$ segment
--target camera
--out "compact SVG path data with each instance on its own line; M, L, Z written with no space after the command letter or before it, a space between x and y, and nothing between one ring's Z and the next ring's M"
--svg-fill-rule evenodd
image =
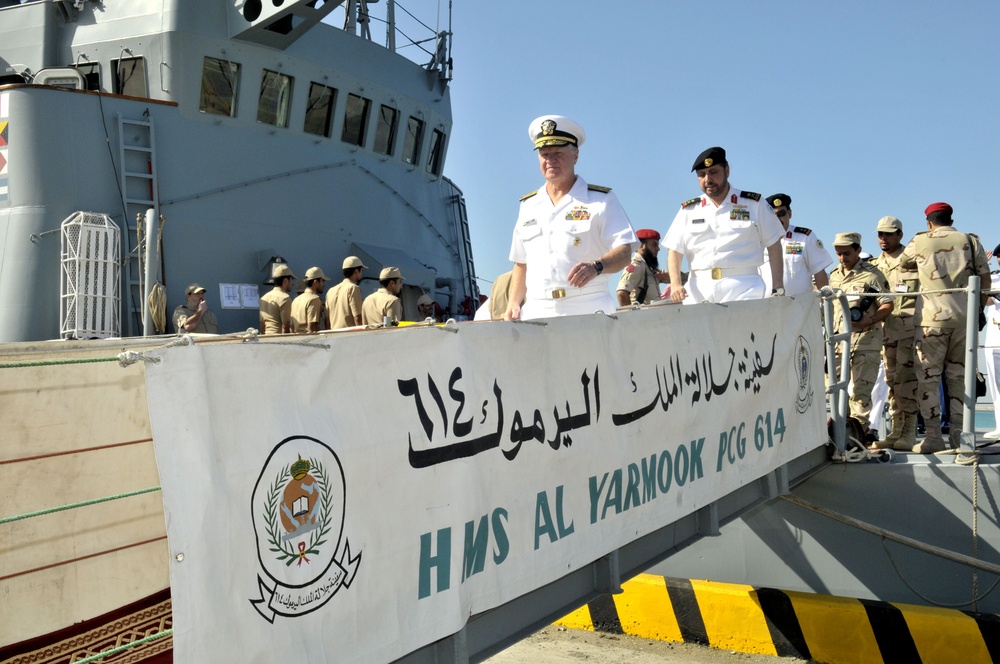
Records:
M875 297L872 295L865 295L853 306L849 307L851 322L859 322L864 316L875 301ZM870 290L869 288L868 293L876 293L877 291Z

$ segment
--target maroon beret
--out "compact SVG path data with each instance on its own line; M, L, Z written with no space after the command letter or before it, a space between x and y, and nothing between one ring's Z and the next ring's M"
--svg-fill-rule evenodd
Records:
M949 204L942 202L936 202L928 206L925 210L925 218L935 212L945 212L950 217L953 212L953 208Z
M650 229L641 229L636 232L636 237L641 241L653 239L658 240L662 237L660 235L657 231Z

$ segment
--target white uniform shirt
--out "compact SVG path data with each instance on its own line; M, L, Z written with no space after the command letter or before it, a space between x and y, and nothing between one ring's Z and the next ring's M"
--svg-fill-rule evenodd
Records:
M822 243L810 230L795 226L790 226L781 239L785 294L790 296L813 291L812 276L833 264L833 259ZM772 289L772 280L766 249L764 255L765 261L761 269L761 275L765 283L765 293L768 297Z
M660 245L685 255L691 270L705 270L715 268L754 268L762 265L766 248L782 237L785 231L770 205L756 193L747 198L742 191L730 185L730 191L722 205L717 207L705 194L681 207Z
M613 192L591 189L579 175L570 192L554 205L543 187L535 194L522 200L513 236L509 257L512 262L526 264L526 301L552 299L552 291L564 288L569 297L580 294L608 293L609 273L603 272L582 288L572 288L568 282L568 274L576 263L598 260L613 248L623 245L634 245L638 242L625 212Z
M985 309L985 313L987 318L987 325L985 331L984 346L1000 346L1000 305L991 302ZM991 290L1000 289L1000 272L991 272ZM988 348L987 352L992 351L996 353L1000 353L1000 349L994 348ZM992 297L1000 299L1000 295L995 295ZM1000 429L1000 420L998 420L998 425L996 428Z

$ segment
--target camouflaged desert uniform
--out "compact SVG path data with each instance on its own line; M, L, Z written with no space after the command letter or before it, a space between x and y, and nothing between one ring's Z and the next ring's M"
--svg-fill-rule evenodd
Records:
M878 323L851 334L850 367L852 384L849 400L850 416L858 420L866 431L870 428L871 394L877 378L883 341L882 323ZM892 298L876 295L889 292L889 285L883 274L875 267L863 260L859 260L849 272L841 264L831 271L829 282L830 288L843 290L848 297L849 306L855 307L866 294L873 297L874 301L866 310L864 320L872 318L880 305L892 302ZM838 333L846 331L844 313L839 305L835 307L834 325ZM840 352L835 363L840 367ZM846 324L850 324L849 314Z
M620 278L617 290L629 292L631 304L647 304L659 300L660 294L656 273L652 270L638 251L633 254L630 265L625 268Z
M916 297L895 297L892 314L883 321L883 341L882 358L885 365L886 380L889 387L889 403L894 422L900 412L916 416L919 407L916 400L917 384L913 349L914 345ZM904 268L901 264L901 258L905 247L901 246L893 253L884 252L870 261L887 279L890 293L914 293L920 289L916 268Z
M939 439L941 409L939 387L943 375L950 396L952 445L957 446L963 426L964 365L966 346L967 294L959 293L926 294L919 299L916 315L915 360L918 384L917 399L929 439L935 434ZM977 236L961 232L950 226L940 226L913 236L900 259L903 265L917 269L921 291L966 287L970 276L981 275L989 271L985 253Z

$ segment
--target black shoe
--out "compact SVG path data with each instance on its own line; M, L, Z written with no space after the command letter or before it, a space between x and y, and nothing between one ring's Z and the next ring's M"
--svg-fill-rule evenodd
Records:
M950 423L942 423L941 428L942 435L943 434L949 434L950 432Z
M867 446L878 441L879 437L875 430L869 430L865 436L864 441Z
M924 424L920 423L919 422L916 428L916 433L919 435L924 435L926 432L926 428Z

